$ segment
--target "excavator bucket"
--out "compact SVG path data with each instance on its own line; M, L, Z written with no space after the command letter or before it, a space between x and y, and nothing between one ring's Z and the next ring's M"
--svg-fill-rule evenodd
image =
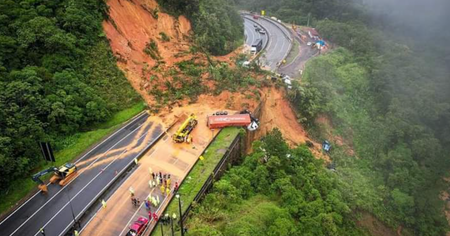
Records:
M47 193L48 191L47 185L43 184L41 184L37 187L44 193Z

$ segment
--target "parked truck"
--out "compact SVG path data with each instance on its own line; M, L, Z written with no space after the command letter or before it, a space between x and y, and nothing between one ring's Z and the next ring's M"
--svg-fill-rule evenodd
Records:
M251 52L255 54L261 51L263 43L262 38L261 40L260 38L256 40L253 44L251 50Z

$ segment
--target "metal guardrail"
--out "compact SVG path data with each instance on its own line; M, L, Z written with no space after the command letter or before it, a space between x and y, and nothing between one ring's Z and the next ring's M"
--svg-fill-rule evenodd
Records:
M186 175L186 176L179 184L179 186L180 188L187 178L186 178L191 172L197 164L199 162L199 158L197 158L197 159L190 169ZM223 130L221 129L218 133L211 141L206 147L200 155L201 157L207 151L210 146L216 139L221 132ZM160 217L156 223L150 227L147 235L151 235L153 231L160 222L159 221L161 217ZM170 204L173 200L174 199L173 196L172 197L168 202L166 206L166 207L170 205ZM163 211L164 212L166 209ZM180 218L182 218L181 216ZM183 215L184 217L184 214Z
M290 34L285 32L285 30L287 30L284 25L281 24L281 27L279 22L275 22L275 21L269 18L263 17L260 18L274 25L281 30L283 34L287 37L290 42L289 46L289 50L287 52L283 57L283 61L285 60L291 51L293 46L293 39ZM277 67L279 68L281 65L281 61L280 63ZM288 31L289 33L289 30Z
M212 185L212 184L217 177L220 177L220 175L217 175L220 170L222 170L224 164L228 161L230 156L232 152L239 143L240 141L240 135L238 135L233 141L218 163L213 171L205 182L202 187L187 208L183 213L181 219L184 223L189 213L192 208L192 203L194 202L198 202Z
M261 24L258 22L248 17L245 17L250 15L251 14L243 13L242 12L243 17L248 20L258 25L262 28L268 33L267 28L266 28ZM268 40L267 41L263 48L262 49L255 58L256 59L265 51L269 44L271 39L270 38L268 34L267 36Z

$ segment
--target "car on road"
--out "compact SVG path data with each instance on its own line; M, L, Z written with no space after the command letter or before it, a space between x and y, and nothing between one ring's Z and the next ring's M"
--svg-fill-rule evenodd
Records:
M254 28L258 28L260 27L256 24L253 24Z
M263 30L260 30L259 33L265 35L267 33Z
M262 30L262 29L258 27L254 29L256 30L254 31L258 32Z
M129 230L126 236L138 236L142 235L143 232L147 226L149 222L149 221L147 218L143 217L139 217L137 221L136 221L131 225Z

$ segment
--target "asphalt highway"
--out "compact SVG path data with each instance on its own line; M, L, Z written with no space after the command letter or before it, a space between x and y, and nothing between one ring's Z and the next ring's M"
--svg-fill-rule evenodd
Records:
M10 236L15 235L19 236L36 235L41 235L39 231L42 226L45 231L45 235L57 236L62 235L72 226L74 217L78 219L88 207L109 184L113 182L114 177L128 166L140 153L143 150L154 142L162 133L163 129L161 125L148 121L149 116L144 112L133 120L110 136L75 162L78 168L79 175L71 182L64 187L54 184L48 185L48 193L46 194L39 192L29 199L1 222L0 223L0 236Z
M244 17L244 25L245 29L246 41L245 43L250 46L252 46L258 38L263 40L263 47L267 44L268 40L268 37L266 33L266 35L260 34L261 33L255 31L256 27L254 26L256 23Z
M267 19L261 18L255 21L260 25L267 30L266 34L270 39L266 49L266 52L261 56L260 60L273 71L277 70L278 65L285 57L290 50L291 46L291 41L285 34L289 32L281 26L278 22L271 21ZM247 35L246 44L251 46L250 42L252 42L253 36L255 33L261 37L259 33L255 31L253 26L254 22L250 20L247 16L244 16L245 34ZM254 36L255 39L259 36Z

